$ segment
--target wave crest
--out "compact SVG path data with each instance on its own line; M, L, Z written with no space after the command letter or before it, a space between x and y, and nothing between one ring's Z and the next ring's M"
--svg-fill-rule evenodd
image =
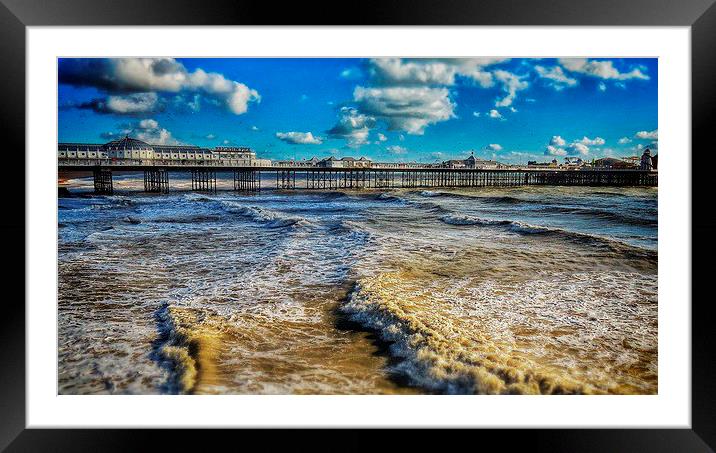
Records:
M311 222L301 217L292 217L279 212L255 206L245 206L237 205L231 202L225 202L227 209L231 212L250 218L255 221L265 224L268 228L277 228L293 226L307 226Z

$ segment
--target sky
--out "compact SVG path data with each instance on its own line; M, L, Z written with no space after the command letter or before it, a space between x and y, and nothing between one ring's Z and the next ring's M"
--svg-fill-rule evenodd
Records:
M645 146L658 150L658 59L558 58L456 58L410 59L391 58L367 59L317 58L291 59L274 58L188 59L176 58L58 59L58 118L60 142L103 143L127 135L155 144L192 144L202 146L249 146L261 157L277 160L353 156L379 161L432 162L474 156L513 164L576 157L586 159L640 155Z

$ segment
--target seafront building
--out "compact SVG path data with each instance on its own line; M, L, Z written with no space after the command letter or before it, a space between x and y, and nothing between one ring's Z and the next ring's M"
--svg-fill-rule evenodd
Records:
M68 143L58 143L58 159L66 165L81 164L89 161L100 162L106 162L114 164L120 163L128 165L162 164L181 165L194 165L200 162L204 165L215 166L262 167L271 166L271 160L257 158L254 151L246 147L226 147L204 148L193 145L155 145L133 138L125 137L102 144Z

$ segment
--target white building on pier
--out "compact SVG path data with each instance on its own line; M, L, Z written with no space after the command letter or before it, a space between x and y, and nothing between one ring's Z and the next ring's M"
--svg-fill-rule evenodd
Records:
M247 167L264 167L271 166L271 161L267 159L258 159L254 151L246 147L216 147L212 149L191 145L154 145L126 136L104 144L58 143L58 163L69 165L121 165L146 166L166 165L170 166L193 165Z

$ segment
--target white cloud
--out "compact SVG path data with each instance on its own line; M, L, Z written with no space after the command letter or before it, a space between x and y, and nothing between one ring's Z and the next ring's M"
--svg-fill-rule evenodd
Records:
M377 135L378 139L379 142L383 142L388 140L388 138L383 134L382 133L378 133Z
M623 137L618 140L619 145L620 144L627 144L631 142L632 140L627 137Z
M519 111L514 107L510 107L510 111L513 113L517 113Z
M596 137L593 139L589 139L589 138L585 136L580 140L577 142L580 143L586 146L600 146L605 144L605 140L604 139L600 137Z
M171 58L114 58L112 59L72 59L62 60L59 71L59 82L79 86L91 86L111 93L190 92L203 94L220 101L233 113L238 115L247 112L249 102L261 101L259 93L242 83L230 80L218 73L209 73L199 68L190 73L183 64Z
M144 119L138 122L137 125L138 128L147 130L150 129L157 129L159 126L159 122L153 119Z
M367 88L359 86L354 89L354 99L361 113L369 116L385 120L390 130L400 130L411 134L422 135L428 125L448 120L454 116L455 104L450 100L448 90L444 88L418 87L393 87Z
M473 116L475 117L479 117L478 118L482 115L481 114L480 112L473 112Z
M498 119L502 119L503 117L501 113L497 110L495 109L493 109L489 111L488 116L491 118Z
M557 90L561 90L567 87L572 87L577 85L577 80L566 75L561 66L556 66L548 68L538 65L534 67L540 77L548 80L550 86Z
M600 137L595 137L593 140L585 136L582 139L573 141L567 145L567 141L563 137L556 135L551 138L544 154L547 155L559 156L570 155L587 155L590 150L589 146L600 146L605 144L605 140Z
M157 94L149 92L150 93L138 93L125 96L109 96L106 100L106 108L109 112L124 114L155 112L157 109L159 101Z
M125 95L113 95L100 99L94 99L90 101L73 105L81 109L89 109L98 113L131 115L157 112L163 109L164 105L157 94L152 92L145 93L136 93Z
M209 140L213 140L216 139L216 135L212 133L210 133L206 135L205 138Z
M598 86L598 89L603 92L606 91L607 87L605 83L604 82L600 82Z
M316 137L310 132L298 132L293 131L289 132L277 132L275 135L277 138L285 142L293 144L322 144L322 140L320 137Z
M507 71L501 70L496 70L494 73L495 78L502 83L502 87L503 91L508 92L506 96L500 100L496 101L495 106L498 107L506 107L511 105L515 98L517 92L525 89L529 86L528 82L523 81L521 77Z
M259 128L257 126L253 125L252 127L251 125L251 130L254 131L259 131Z
M457 75L471 79L483 87L491 87L494 83L492 74L483 68L509 60L502 58L417 59L381 58L369 60L369 73L374 84L382 85L453 85Z
M613 62L609 60L589 60L585 58L566 58L559 60L560 64L569 71L583 74L603 79L624 80L634 79L649 80L649 76L643 74L641 70L637 68L625 73L621 72L613 66Z
M566 143L565 139L564 139L560 136L553 136L550 140L549 145L554 146L560 147L565 145Z
M495 151L499 151L503 149L501 145L499 144L490 144L485 147L486 150Z
M650 140L658 139L658 129L656 129L652 131L640 131L635 134L635 138L640 139L652 139Z
M181 143L173 137L170 131L160 126L159 122L153 119L143 119L143 120L127 125L118 134L110 133L101 134L104 138L116 135L128 135L151 144L162 145L175 145Z
M548 145L545 151L545 155L559 156L563 156L567 154L567 151L561 148L552 145Z
M566 148L567 154L571 155L575 155L578 154L585 155L589 153L589 147L586 145L580 142L573 142Z
M359 146L367 143L370 131L376 124L375 118L358 112L357 108L346 107L342 107L340 111L340 117L338 123L326 133L332 138L341 138L346 139L349 146Z
M397 145L391 145L393 146L389 146L385 149L391 154L398 155L408 154L408 150L405 148Z

